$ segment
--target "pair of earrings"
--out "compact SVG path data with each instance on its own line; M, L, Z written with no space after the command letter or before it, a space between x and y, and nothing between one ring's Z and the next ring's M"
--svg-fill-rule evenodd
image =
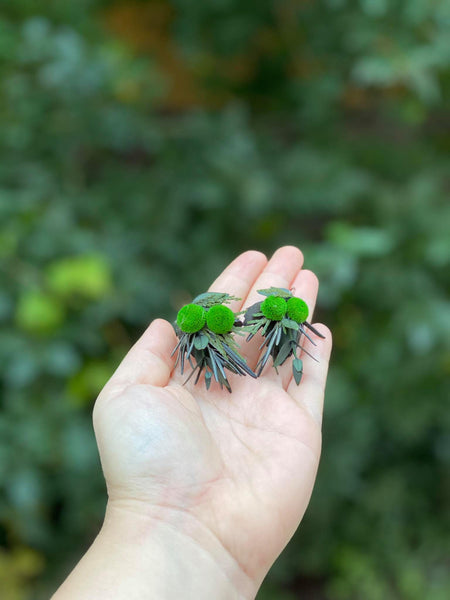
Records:
M271 356L276 371L291 355L294 381L299 385L303 371L303 362L297 355L298 350L303 350L307 355L312 356L300 343L300 338L303 334L312 344L316 345L307 330L322 338L324 337L306 320L309 313L307 304L301 299L294 296L290 290L272 287L258 291L265 299L236 314L227 306L231 301L240 299L226 293L208 292L197 296L193 302L182 307L178 313L174 328L179 340L172 353L178 352L175 367L179 362L182 375L188 361L192 370L186 382L197 372L194 383L197 384L203 371L207 390L213 379L230 392L232 391L226 374L226 370L239 375L249 375L254 378L258 378ZM265 349L256 366L255 372L248 366L245 359L239 352L239 347L234 338L235 335L243 336L247 334L247 341L251 340L259 331L264 339L259 350Z

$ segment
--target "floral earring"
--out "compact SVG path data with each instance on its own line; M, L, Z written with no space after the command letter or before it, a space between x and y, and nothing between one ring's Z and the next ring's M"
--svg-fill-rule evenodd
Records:
M244 319L245 329L250 332L246 341L250 341L259 331L265 339L259 349L267 348L256 365L256 373L259 377L271 355L273 359L273 365L275 369L283 364L290 356L294 357L292 365L294 379L297 385L301 382L303 371L303 362L297 355L298 348L316 360L300 343L301 334L305 336L312 344L317 345L308 333L307 329L319 337L325 339L307 320L309 310L305 301L300 298L294 297L291 291L284 288L270 288L257 291L267 298L262 301L258 302L247 309Z
M182 307L178 312L174 328L179 340L172 353L178 352L175 367L179 362L182 375L188 360L192 370L185 383L190 380L194 373L198 370L194 383L197 384L203 371L204 375L206 388L210 388L212 378L231 393L231 387L226 374L226 370L239 375L249 375L255 378L256 374L249 368L245 360L239 353L237 344L233 336L242 334L242 322L237 319L239 314L234 313L226 304L238 299L226 293L208 292L196 297L193 302Z

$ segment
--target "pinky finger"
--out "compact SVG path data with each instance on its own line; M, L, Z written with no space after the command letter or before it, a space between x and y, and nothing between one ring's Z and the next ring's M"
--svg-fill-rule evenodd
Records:
M308 340L305 340L304 345L307 351L311 353L317 360L317 361L303 352L301 357L303 361L303 378L298 386L292 377L287 389L287 391L293 399L305 409L320 425L322 421L323 406L325 389L330 355L332 346L332 336L330 331L324 324L314 324L314 327L326 338L318 343L317 346L313 346Z

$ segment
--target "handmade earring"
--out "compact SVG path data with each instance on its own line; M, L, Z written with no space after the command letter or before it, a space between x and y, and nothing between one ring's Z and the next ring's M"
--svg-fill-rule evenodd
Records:
M178 313L174 328L179 340L172 353L178 352L175 367L179 362L182 375L187 361L193 369L185 383L189 380L198 369L194 384L197 384L203 371L204 375L206 388L209 389L213 376L223 389L224 386L231 394L231 388L225 370L240 375L249 375L256 378L255 373L249 368L245 360L238 352L238 346L233 337L234 334L243 335L241 330L242 322L237 319L237 315L226 305L233 300L240 300L226 293L207 292L196 297L193 302L182 307Z
M303 362L297 355L298 348L316 360L305 348L300 345L300 338L303 334L312 344L316 345L306 330L307 329L319 337L325 339L311 324L306 321L309 313L308 307L304 300L293 296L292 291L282 288L272 287L268 289L258 290L261 295L266 296L265 300L256 303L247 309L244 319L244 327L249 333L247 341L251 340L259 331L265 339L259 349L267 348L256 365L256 373L259 377L271 355L275 369L283 364L289 357L293 355L293 376L297 385L299 384L303 373Z

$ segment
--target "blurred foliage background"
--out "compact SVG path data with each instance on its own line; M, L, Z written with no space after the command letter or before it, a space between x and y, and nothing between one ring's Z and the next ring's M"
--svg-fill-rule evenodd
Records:
M321 280L317 319L329 324L336 338L326 403L323 459L311 505L302 526L271 571L258 596L262 600L443 600L450 597L449 558L449 412L445 408L450 370L449 262L450 258L450 4L448 0L208 0L109 1L105 0L0 0L0 586L2 600L47 599L96 535L102 519L106 496L91 424L92 401L125 352L154 316L172 318L180 304L199 292L239 252L252 247L270 253L280 244L298 244Z

